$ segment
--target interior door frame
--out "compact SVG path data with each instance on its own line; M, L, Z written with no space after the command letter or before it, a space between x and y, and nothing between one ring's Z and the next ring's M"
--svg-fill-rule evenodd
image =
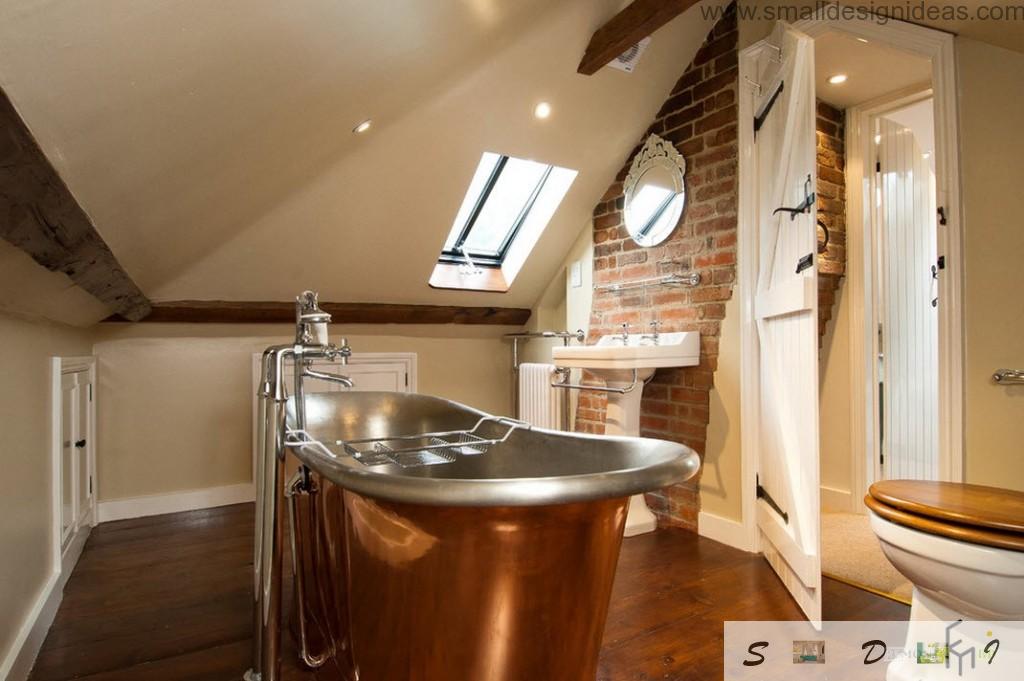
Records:
M932 67L932 88L935 105L936 204L945 207L947 226L938 236L938 250L946 259L946 268L939 280L940 314L939 324L940 464L946 480L961 481L963 473L963 261L957 95L954 35L896 20L880 23L866 19L833 20L824 7L813 16L792 25L814 39L829 31L837 31L930 59ZM738 129L739 175L737 293L740 302L741 398L741 492L742 521L749 551L760 551L756 519L756 481L759 435L757 431L759 357L754 312L757 249L756 230L750 228L758 213L753 189L756 179L752 166L754 137L752 127L740 124ZM863 231L864 191L851 177L863 178L863 154L851 158L851 149L859 149L860 139L849 139L856 126L847 124L847 286L851 286L851 299L864 301L864 253L858 237ZM874 457L874 423L868 421L867 380L854 383L851 401L851 426L854 476L851 481L853 505L862 508L857 490L867 490L866 456ZM766 38L739 51L739 90L744 96L756 81L756 60L769 46ZM851 360L862 367L870 347L866 335L875 335L872 328L864 334L851 333ZM739 121L750 121L754 115L750 96L738 97ZM864 329L864 308L855 304L850 306L851 329Z
M864 376L864 380L851 382L851 503L853 512L866 513L861 500L875 478L879 437L877 410L877 311L874 304L870 198L864 183L870 181L870 164L864 161L870 153L871 134L867 126L873 117L930 94L934 104L936 205L944 208L947 225L937 230L937 250L945 259L946 266L938 280L939 314L938 342L939 384L939 471L943 481L962 482L964 465L963 417L963 223L960 182L959 127L954 35L896 20L882 25L867 20L836 22L816 17L800 24L812 38L833 29L930 60L932 69L930 86L915 86L848 109L846 123L847 255L847 283L851 304L848 309L851 328L850 349L851 376Z
M929 97L936 101L935 87L918 85L880 97L847 110L847 191L848 205L847 228L848 288L851 304L848 309L852 329L861 329L862 333L852 333L850 341L851 375L865 377L865 381L853 382L851 388L851 433L852 437L851 512L866 513L861 500L878 476L879 466L880 425L878 415L878 369L876 360L879 350L877 334L878 317L877 292L873 288L875 260L874 251L878 226L872 218L870 199L873 184L871 163L867 162L872 148L871 122L886 113ZM962 348L960 290L949 290L959 285L960 277L939 279L939 298L951 303L939 306L939 469L942 480L961 482L963 473L962 414ZM960 222L947 218L946 230L937 230L937 250L947 255L947 273L960 272L960 267L951 267L949 241ZM936 117L936 164L946 151L940 148L939 122ZM936 204L941 205L938 175L936 171Z
M83 527L77 527L66 551L63 546L61 521L62 511L62 451L63 447L62 428L63 413L62 408L62 376L71 373L87 373L89 383L93 386L89 410L89 435L86 444L87 473L92 478L92 493L87 525L89 530L98 524L99 480L97 474L97 406L98 402L97 377L97 360L95 356L51 357L51 457L52 551L53 570L61 585L69 577L89 533L81 531ZM74 524L78 524L80 515L75 517Z

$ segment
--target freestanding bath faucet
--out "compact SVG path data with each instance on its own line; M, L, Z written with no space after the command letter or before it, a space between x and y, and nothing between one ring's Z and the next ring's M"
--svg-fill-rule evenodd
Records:
M245 681L278 681L281 677L281 655L282 562L284 537L285 465L286 404L288 395L285 373L286 362L290 361L294 366L295 423L297 432L306 428L304 379L309 378L334 382L351 387L353 383L347 376L312 370L313 360L322 359L347 363L352 351L344 338L338 346L329 342L327 328L331 316L319 308L317 293L306 291L296 298L296 336L293 344L273 346L263 352L261 368L256 474L256 515L254 545L254 631L252 668L243 676ZM309 470L302 465L297 482L291 487L309 489Z

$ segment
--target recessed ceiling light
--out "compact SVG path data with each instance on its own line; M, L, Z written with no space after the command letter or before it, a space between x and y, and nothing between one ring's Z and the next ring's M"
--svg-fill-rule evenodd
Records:
M861 37L857 37L856 40L862 43L867 43L870 42L866 39Z
M353 128L353 132L358 134L363 133L367 131L371 128L372 124L372 119L366 119Z
M535 117L539 119L546 119L550 116L551 112L551 107L549 103L542 101L535 106L534 113Z
M831 84L836 85L844 83L848 78L846 74L841 73L832 76L827 80Z

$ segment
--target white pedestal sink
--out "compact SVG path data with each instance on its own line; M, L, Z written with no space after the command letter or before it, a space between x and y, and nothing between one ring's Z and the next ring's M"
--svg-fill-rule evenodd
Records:
M660 333L655 339L651 335L631 334L624 338L621 334L602 337L596 345L559 347L552 348L553 361L558 367L586 369L603 380L608 391L605 433L609 435L640 436L640 407L644 382L651 377L656 369L697 365L699 361L699 332ZM648 508L641 494L631 497L625 532L627 537L655 530L656 518Z

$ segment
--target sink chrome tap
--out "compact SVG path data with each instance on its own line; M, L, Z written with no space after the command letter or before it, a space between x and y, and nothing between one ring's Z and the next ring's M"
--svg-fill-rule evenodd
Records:
M653 331L648 334L643 334L641 337L641 342L644 340L650 340L654 345L658 345L660 336L659 327L660 322L657 319L649 323Z

